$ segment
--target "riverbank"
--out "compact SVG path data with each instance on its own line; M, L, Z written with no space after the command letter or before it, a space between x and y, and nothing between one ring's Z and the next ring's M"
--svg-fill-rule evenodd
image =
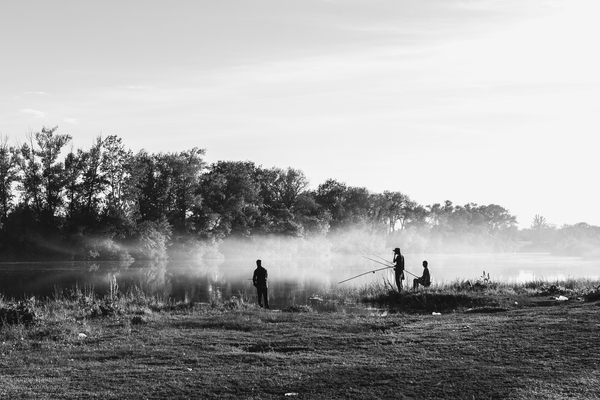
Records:
M219 304L166 303L138 294L110 294L100 300L90 293L75 292L72 297L43 302L33 301L21 304L21 311L36 315L33 323L4 324L1 330L1 398L24 399L34 398L63 399L90 398L114 399L213 398L249 399L294 398L319 399L402 398L495 399L564 398L595 399L600 391L600 325L598 321L600 297L592 290L583 295L569 298L561 294L536 291L518 300L494 293L492 288L466 290L473 298L485 296L503 303L435 312L394 312L384 309L365 309L361 312L314 312L307 306L268 311L236 299ZM561 284L548 286L554 290L567 290ZM434 295L433 291L404 297Z

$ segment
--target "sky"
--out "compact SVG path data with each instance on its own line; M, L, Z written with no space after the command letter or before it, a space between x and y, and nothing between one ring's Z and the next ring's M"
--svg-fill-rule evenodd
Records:
M248 160L264 167L296 168L302 170L314 188L329 178L374 192L401 191L423 206L450 200L455 204L500 204L516 217L521 228L529 227L536 213L558 227L581 222L600 226L600 190L596 181L600 166L597 143L600 124L600 54L598 50L600 2L593 0L301 0L178 0L172 1L0 0L0 134L12 143L24 142L27 133L58 125L58 133L72 135L75 148L89 148L96 136L118 135L133 152L144 149L152 153L185 151L195 147L206 149L206 161Z

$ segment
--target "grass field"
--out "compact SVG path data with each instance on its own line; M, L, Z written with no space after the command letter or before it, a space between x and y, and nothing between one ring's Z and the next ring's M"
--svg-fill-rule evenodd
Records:
M431 288L425 292L398 294L381 285L318 294L323 303L332 304L330 312L315 312L306 306L267 311L237 298L220 304L165 303L137 292L122 294L114 291L100 298L90 291L76 290L47 301L31 300L20 305L18 314L22 322L10 323L7 310L17 310L17 304L2 302L5 317L0 333L0 398L15 399L161 399L165 398L196 399L397 399L597 399L600 393L600 296L597 286L600 282L581 280L555 283L535 282L516 287L485 282L478 289L464 282ZM354 313L342 304L362 304ZM34 316L32 323L23 322L27 315Z

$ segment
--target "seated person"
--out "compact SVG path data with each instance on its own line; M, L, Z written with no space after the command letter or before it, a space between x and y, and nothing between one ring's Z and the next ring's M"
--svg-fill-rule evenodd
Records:
M423 269L424 267L423 275L419 278L415 278L413 281L413 290L417 289L419 284L425 287L429 287L431 283L430 274L428 268L428 263L425 259L423 262Z

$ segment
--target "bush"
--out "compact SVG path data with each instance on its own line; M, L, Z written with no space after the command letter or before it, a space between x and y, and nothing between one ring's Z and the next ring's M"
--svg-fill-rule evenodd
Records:
M13 325L22 324L27 325L31 324L36 320L36 316L34 311L32 310L30 302L19 302L15 304L10 304L6 307L0 308L0 326L9 325Z
M171 233L171 227L166 220L161 221L144 221L138 225L138 251L140 259L151 260L166 259L168 258L167 249L167 244L170 239Z
M119 244L114 241L113 237L109 235L109 236L84 237L80 236L74 239L78 242L78 249L74 256L74 259L88 261L92 260L103 261L118 261L133 262L133 257Z

